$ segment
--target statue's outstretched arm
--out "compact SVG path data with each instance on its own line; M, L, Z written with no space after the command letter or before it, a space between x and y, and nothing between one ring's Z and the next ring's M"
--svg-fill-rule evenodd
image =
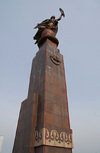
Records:
M61 14L59 18L55 20L60 21L61 20L63 15Z

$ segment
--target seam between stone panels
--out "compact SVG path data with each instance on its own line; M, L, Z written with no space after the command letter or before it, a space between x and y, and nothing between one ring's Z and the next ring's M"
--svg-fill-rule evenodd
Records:
M45 56L45 88L44 95L45 93L44 97L45 95L44 106L44 128L46 128L46 116L47 118L46 113L46 109L47 105L46 98L46 84L47 80L46 79L47 75L46 77L47 73L47 45L46 43ZM44 145L44 153L46 152L46 147ZM46 138L44 143L46 144ZM46 134L46 129L45 131L45 136Z

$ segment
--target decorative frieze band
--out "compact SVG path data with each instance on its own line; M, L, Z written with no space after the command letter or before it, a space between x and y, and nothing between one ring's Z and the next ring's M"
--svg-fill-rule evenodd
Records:
M46 145L60 147L69 148L73 148L72 135L72 133L68 132L59 132L56 130L49 130L45 128L44 128L39 131L35 130L35 147L42 145Z

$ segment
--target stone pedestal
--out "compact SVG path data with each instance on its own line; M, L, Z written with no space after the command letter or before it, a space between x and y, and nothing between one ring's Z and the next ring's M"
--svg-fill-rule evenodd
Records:
M13 149L13 153L68 153L72 153L73 142L72 141L72 130L70 129L70 125L68 107L67 91L65 77L65 73L64 66L63 57L60 53L60 52L57 48L58 42L56 38L50 39L51 36L47 34L44 40L44 34L43 36L39 43L39 50L33 60L29 86L28 97L24 102L22 102L19 118L18 125L16 133L15 141Z

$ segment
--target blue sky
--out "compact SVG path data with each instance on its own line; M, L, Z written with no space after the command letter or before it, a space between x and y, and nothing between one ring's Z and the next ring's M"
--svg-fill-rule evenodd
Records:
M58 47L62 55L63 53L66 74L66 78L68 93L69 107L71 127L73 130L73 136L74 146L73 153L99 153L100 151L100 85L100 0L56 0L52 1L48 0L40 1L42 0L0 0L0 71L0 135L4 135L4 139L2 149L2 153L10 153L12 150L18 118L21 102L27 97L29 81L32 60L38 50L38 48L34 43L32 39L36 31L32 28L38 23L54 15L57 17L60 15L58 8L61 7L65 12L66 18L63 18L59 25L59 30L57 36L60 42Z

